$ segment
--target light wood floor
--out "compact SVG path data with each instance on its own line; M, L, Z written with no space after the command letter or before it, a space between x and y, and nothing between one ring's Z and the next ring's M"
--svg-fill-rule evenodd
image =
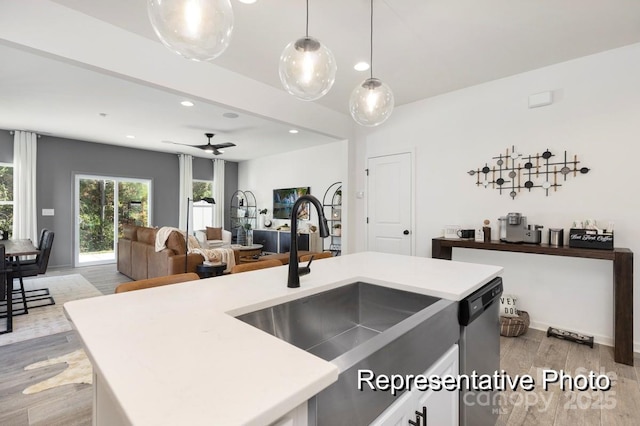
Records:
M547 337L543 331L530 330L526 335L515 338L501 338L501 368L507 371L510 376L529 374L539 383L538 373L543 369L563 370L571 374L585 374L592 370L615 378L613 389L607 392L586 391L582 392L563 392L556 386L544 392L538 384L532 392L519 391L503 393L501 401L501 413L498 424L507 426L532 425L574 426L583 425L640 425L640 358L636 359L636 368L614 363L612 347L595 345L593 349L582 345ZM35 425L50 426L91 425L92 393L90 385L67 385L30 395L22 395L23 389L57 374L64 369L65 364L24 372L25 365L71 352L82 346L74 332L67 332L0 347L0 426L18 426ZM114 265L70 269L51 269L47 276L79 273L105 294L111 294L119 283L131 281L117 272Z

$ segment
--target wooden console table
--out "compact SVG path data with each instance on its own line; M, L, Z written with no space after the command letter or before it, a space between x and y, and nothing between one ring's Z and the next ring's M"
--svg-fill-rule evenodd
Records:
M451 260L453 247L463 248L548 255L583 258L611 260L613 264L614 308L614 358L616 362L630 365L634 365L633 348L633 252L626 248L615 248L611 250L600 250L564 247L555 247L544 244L515 244L498 241L484 242L476 242L472 240L456 239L432 238L432 258Z

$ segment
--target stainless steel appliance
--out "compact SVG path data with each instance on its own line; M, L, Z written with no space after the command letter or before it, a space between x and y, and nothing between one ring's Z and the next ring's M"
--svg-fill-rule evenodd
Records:
M564 230L560 228L550 228L549 231L549 241L548 243L550 246L559 247L563 246L564 238Z
M541 243L541 229L544 227L540 225L527 225L527 218L520 213L510 213L505 217L499 218L500 228L500 240L512 243L530 243L537 244Z
M502 279L498 277L464 299L459 302L459 322L461 330L459 343L460 355L460 374L470 375L475 371L478 375L487 374L492 375L500 369L499 310L499 298L503 291ZM487 426L496 424L499 413L499 399L496 391L465 390L460 391L460 401L459 405L461 426Z
M528 243L537 244L541 244L541 229L544 227L540 225L528 225L524 233L524 237L523 242Z
M520 213L508 213L506 221L506 237L505 241L515 243L519 243L524 242L524 233L526 226L527 218Z

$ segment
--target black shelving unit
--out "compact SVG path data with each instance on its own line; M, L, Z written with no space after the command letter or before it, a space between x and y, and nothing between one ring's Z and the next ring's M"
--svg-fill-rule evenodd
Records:
M342 182L335 182L327 188L323 197L323 205L324 213L330 229L330 237L325 239L324 240L324 250L328 250L332 252L334 256L339 256L341 253L342 213ZM335 228L337 224L340 228ZM337 231L339 235L335 235Z
M230 223L232 235L232 242L236 244L246 245L246 234L244 226L247 223L251 225L251 230L256 229L257 221L257 211L255 195L250 191L236 190L231 198L230 205Z

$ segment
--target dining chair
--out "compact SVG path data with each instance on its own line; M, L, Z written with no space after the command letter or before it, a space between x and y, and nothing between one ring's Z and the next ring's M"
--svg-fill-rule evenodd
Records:
M191 272L189 273L184 273L172 275L141 280L124 283L117 286L114 293L119 293L150 288L155 287L198 280L201 278L195 273Z
M15 310L14 315L21 315L28 312L28 308L34 308L56 304L54 300L50 295L49 290L45 288L41 289L25 290L24 285L23 278L35 276L46 273L55 235L53 231L44 229L41 233L40 252L32 262L28 261L21 261L18 269L17 261L12 264L12 271L9 276L12 283L15 278L18 278L19 288L13 289L13 293L20 293L23 307ZM27 302L39 302L34 306L28 306Z
M233 274L237 273L250 271L278 266L282 266L282 262L278 260L274 259L265 260L247 263L236 265L231 269L231 273Z
M325 252L307 254L302 256L300 256L299 261L302 262L306 262L310 260L313 257L314 260L316 260L333 257L333 255L331 251L323 251Z
M38 240L38 244L36 247L40 250L42 250L44 246L44 238L46 234L46 233L50 231L46 228L43 228L40 233L39 239ZM34 264L38 261L38 257L36 256L35 258L26 260L21 260L21 266Z
M46 273L55 235L56 234L52 231L44 229L41 235L40 242L38 248L40 252L32 262L26 261L27 262L21 261L20 265L21 267L22 277L30 277Z
M0 332L0 334L3 334L12 332L13 316L11 299L12 297L11 286L9 278L10 267L10 263L6 261L5 246L0 243L0 307L5 308L0 310L0 318L6 318L6 328Z

